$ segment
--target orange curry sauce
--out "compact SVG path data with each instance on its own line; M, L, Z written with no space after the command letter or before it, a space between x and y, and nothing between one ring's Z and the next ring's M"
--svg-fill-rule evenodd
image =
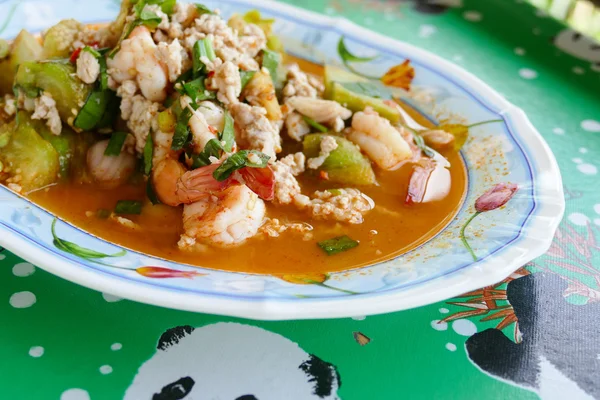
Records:
M439 233L455 216L462 202L466 188L466 170L461 157L457 153L449 156L452 183L449 195L442 201L410 206L404 204L412 166L408 163L393 173L376 169L378 186L358 188L374 200L376 207L365 215L364 224L352 225L311 220L307 215L291 206L279 206L267 205L268 216L284 222L307 222L314 227L314 238L304 242L300 234L285 231L279 238L269 238L261 233L237 248L215 249L200 253L183 252L176 247L182 230L182 209L159 205L153 207L146 199L144 183L105 190L89 185L61 184L30 194L32 201L69 222L99 237L136 251L175 261L214 269L263 274L322 273L352 269L392 258L413 249ZM108 219L100 219L94 215L98 209L112 210L118 200L144 200L142 215L129 217L141 227L135 231ZM316 242L345 234L360 242L359 246L344 253L328 256L317 246ZM335 186L311 177L300 177L300 182L305 194ZM322 67L294 58L305 71L322 75ZM406 109L422 126L432 125L407 105ZM300 148L291 144L286 150L296 151Z

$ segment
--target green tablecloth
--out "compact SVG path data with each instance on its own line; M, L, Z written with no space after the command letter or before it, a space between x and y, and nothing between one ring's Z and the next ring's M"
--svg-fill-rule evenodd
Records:
M316 398L334 398L335 368L342 382L337 394L344 399L488 399L523 398L569 399L600 398L600 246L600 197L598 175L600 148L600 50L582 39L565 40L570 32L522 1L507 0L439 0L451 7L426 5L427 1L355 0L288 0L294 4L331 15L344 16L364 26L430 50L476 74L525 111L553 149L561 167L567 199L567 214L549 254L524 267L504 283L443 302L409 311L365 318L290 322L258 322L176 311L130 302L89 290L52 276L5 251L0 253L0 376L2 399L120 399L135 379L172 382L171 376L184 377L191 365L212 363L231 374L218 377L205 392L232 392L249 372L264 371L265 385L286 382L288 394L299 393L307 382L297 382L289 377L300 368L294 354L295 343L314 358L312 365ZM232 343L268 343L262 350L238 351ZM34 10L37 2L23 1L21 6ZM251 400L240 386L238 398ZM207 399L231 399L209 393ZM183 340L195 337L194 347ZM230 321L241 325L212 325ZM177 353L168 350L187 345ZM8 5L0 3L0 11L6 11Z

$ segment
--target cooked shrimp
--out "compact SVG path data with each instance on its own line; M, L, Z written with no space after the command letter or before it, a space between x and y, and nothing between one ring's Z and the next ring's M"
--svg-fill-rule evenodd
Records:
M212 174L219 164L215 164L194 170L188 171L177 160L170 158L166 158L157 164L152 172L153 183L156 194L161 202L170 206L177 206L183 204L191 204L209 196L213 193L217 193L222 191L233 185L239 184L237 180L230 179L223 181L218 181L214 179Z
M217 196L208 196L201 200L192 204L184 206L183 216L184 232L179 243L180 249L192 249L198 244L206 244L223 247L235 246L240 244L257 233L265 218L265 203L258 196L245 186L241 185L231 187Z
M376 113L367 111L355 113L352 120L352 130L347 138L356 144L381 168L385 170L392 170L398 168L402 162L411 159L413 154L409 145L403 138L401 132L392 126L388 120L381 117Z
M166 158L154 166L152 173L152 180L155 192L162 203L171 206L177 206L183 203L181 202L177 193L177 184L186 171L184 167L176 160L170 158Z
M88 170L96 182L105 187L116 187L125 183L135 170L136 162L136 157L123 150L118 156L108 156L104 154L110 140L103 140L90 147L87 154L87 164Z
M121 48L113 58L108 57L107 60L108 71L112 79L119 83L128 80L136 80L143 95L149 100L156 102L161 102L165 100L167 93L167 85L169 81L168 69L160 59L157 47L152 38L150 31L144 26L138 26L133 30L128 38L121 43Z
M217 137L217 132L223 129L224 121L224 115L222 109L210 102L202 102L197 110L193 110L188 105L191 101L190 97L185 96L181 98L181 105L193 111L193 114L189 121L189 125L192 133L194 150L197 152L202 152L208 141Z

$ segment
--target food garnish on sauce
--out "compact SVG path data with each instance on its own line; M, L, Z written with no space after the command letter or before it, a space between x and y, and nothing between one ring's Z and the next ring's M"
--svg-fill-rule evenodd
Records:
M0 183L92 233L123 246L168 259L212 268L274 274L328 272L353 268L394 257L421 244L440 231L453 218L463 198L467 177L458 151L467 138L435 126L408 105L380 95L368 79L334 66L319 66L284 53L282 43L272 31L273 21L253 11L224 20L219 12L198 4L177 3L169 0L124 0L117 20L107 26L87 26L68 19L47 30L40 40L23 30L0 57ZM400 82L408 90L415 72L407 61L383 82ZM342 39L343 63L364 61L350 53Z

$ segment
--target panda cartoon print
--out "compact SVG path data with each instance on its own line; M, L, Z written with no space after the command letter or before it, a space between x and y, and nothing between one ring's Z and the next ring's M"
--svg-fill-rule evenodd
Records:
M342 381L333 365L305 352L297 344L282 336L257 327L235 323L217 323L197 328L182 326L170 329L163 333L158 342L156 353L140 367L125 395L125 400L317 400L339 400L337 393Z
M571 29L564 29L557 34L553 41L555 46L564 52L579 59L590 62L593 70L600 71L600 44L594 40Z

